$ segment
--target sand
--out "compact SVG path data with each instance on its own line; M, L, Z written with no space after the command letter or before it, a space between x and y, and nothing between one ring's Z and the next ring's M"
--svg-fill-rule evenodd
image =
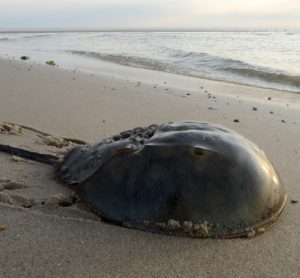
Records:
M93 74L61 69L54 67L12 60L0 60L0 122L11 122L33 127L57 136L72 137L92 142L134 127L169 121L190 120L216 122L236 130L262 147L278 171L285 185L289 197L284 211L274 226L261 235L250 239L243 238L226 240L208 239L204 240L160 235L119 227L103 222L80 201L74 198L72 192L56 179L51 167L40 163L15 159L6 154L0 153L0 277L201 277L300 277L300 180L299 176L300 164L300 97L296 94L214 81L190 78L139 69L109 68L101 74ZM33 132L25 130L19 135L0 133L0 142L58 155L62 149L48 145Z

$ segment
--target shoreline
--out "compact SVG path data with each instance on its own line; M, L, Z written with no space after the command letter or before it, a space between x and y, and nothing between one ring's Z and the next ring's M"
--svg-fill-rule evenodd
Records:
M59 64L49 67L58 68L63 71L68 71L86 74L91 74L99 76L114 76L123 80L138 81L142 81L148 84L157 85L166 82L173 87L188 90L199 91L203 85L220 87L225 88L230 88L230 90L225 90L225 94L229 94L232 88L238 88L241 90L246 87L245 94L246 96L251 90L252 94L248 96L253 97L259 94L272 94L277 96L284 95L284 98L290 98L297 101L299 99L300 91L298 92L288 90L265 87L217 79L212 79L204 77L191 76L151 69L143 67L124 65L106 61L99 59L96 67L94 70L83 67L85 66L79 61L79 66L75 64L73 65L63 65L61 68ZM23 61L13 56L11 57L2 55L2 58L0 55L0 60L14 62L20 65L23 64L32 66L37 65L48 68L49 66L40 61L29 60L27 61ZM156 83L152 80L156 80Z
M56 40L59 45L63 39L61 32L55 33L46 33L42 35L35 33L30 36L7 36L2 39L9 42L2 42L3 49L0 57L5 58L19 57L19 55L28 55L36 62L43 63L47 60L51 59L56 61L62 68L69 69L79 68L91 73L103 74L103 68L110 68L116 72L131 71L147 70L154 72L168 73L180 76L210 80L269 89L273 90L291 92L299 94L300 90L298 67L291 64L285 65L286 61L282 63L282 66L276 66L271 63L267 64L257 63L248 58L243 59L235 56L231 57L210 53L203 52L184 51L174 49L173 51L179 51L177 55L170 53L162 56L158 59L147 54L137 55L129 51L126 55L121 53L117 54L113 51L109 52L89 46L89 36L100 39L101 36L96 34L87 36L82 34L82 38L86 38L82 43L85 47L77 48L72 45L67 44L58 48L53 44ZM52 41L52 51L49 47L45 48L44 44L47 43L47 38L36 41L35 37L52 37L48 42L50 48ZM32 47L30 43L35 42L42 45L38 50ZM71 40L77 37L73 35L66 35ZM189 65L186 65L185 61L189 61ZM211 61L207 63L208 56ZM192 55L196 54L197 59ZM125 71L122 67L126 67ZM203 63L200 68L200 63Z
M110 69L103 75L90 74L43 65L24 63L20 61L0 59L0 122L11 122L33 127L55 135L81 139L90 143L135 127L171 121L189 120L214 122L235 130L251 140L264 150L281 177L289 197L282 214L273 226L264 233L251 239L242 238L223 240L208 239L204 240L154 234L115 226L101 221L82 202L68 207L59 206L54 196L58 194L69 196L71 191L55 179L52 167L34 162L17 162L7 155L0 152L0 177L15 181L24 181L28 187L21 189L0 191L0 224L5 225L5 230L0 231L0 276L19 277L23 275L35 277L46 275L50 277L84 277L115 276L142 277L161 276L218 277L226 276L235 277L298 277L300 273L300 216L300 205L290 200L300 201L299 174L300 156L300 99L298 94L249 87L215 81L180 78L167 74L148 75L140 70L138 75L127 73L127 78L121 78ZM61 151L38 143L34 140L25 142L22 136L0 134L0 143L26 145L44 152ZM29 200L46 200L46 206L27 208L21 206ZM8 197L11 203L5 203Z
M60 84L50 84L51 80L46 77L47 81L47 87L39 89L46 92L51 91L51 86L55 87L56 97L61 98L60 102L68 102L67 98L71 97L73 90L78 101L82 101L82 90L86 87L88 92L92 89L91 98L99 98L103 97L107 100L118 102L118 97L125 97L123 94L119 95L114 93L124 90L128 96L133 99L138 96L151 102L154 96L163 101L163 105L167 105L169 101L178 107L181 103L176 100L185 98L185 102L194 108L198 106L193 104L193 97L198 98L202 101L204 98L206 109L212 107L212 113L215 106L219 106L217 98L221 98L223 109L228 110L224 105L232 101L239 106L245 101L250 102L249 109L256 106L263 105L269 108L269 113L275 107L285 110L285 108L298 112L300 108L300 99L298 95L290 92L261 88L218 81L181 76L177 76L169 73L134 68L126 74L126 70L130 68L121 65L122 71L107 67L107 70L103 75L76 70L66 69L40 64L33 64L16 60L12 60L0 59L0 62L6 66L11 65L13 72L18 74L20 78L19 83L24 85L31 89L31 79L34 75L34 78L40 88L42 83L38 82L39 75L50 75L53 80L58 79ZM39 96L37 91L26 92L28 96L33 102ZM21 110L22 104L22 99L15 99ZM16 83L14 88L21 92L23 88ZM294 122L293 117L286 115L287 118L281 120L288 120ZM62 91L65 86L68 92L67 94L57 93ZM52 103L56 103L55 95L50 96ZM102 71L111 63L103 63ZM238 108L238 112L244 113L239 107L235 107L231 112ZM27 102L30 99L23 99L30 108L31 104ZM78 83L83 82L84 86L80 86L78 91ZM61 114L63 103L59 103ZM76 103L77 109L81 110L80 105ZM7 78L12 80L12 76L8 75ZM97 91L101 92L101 96L97 95ZM131 93L128 87L133 87ZM110 91L115 94L109 95ZM223 121L226 117L224 112ZM188 94L193 95L192 99ZM128 126L129 130L133 126ZM37 107L39 103L37 100Z

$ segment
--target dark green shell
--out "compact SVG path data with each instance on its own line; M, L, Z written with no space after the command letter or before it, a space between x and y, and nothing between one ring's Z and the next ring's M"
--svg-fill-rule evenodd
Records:
M58 170L58 175L66 182L72 185L73 190L96 210L101 216L121 225L149 231L198 237L220 237L251 236L261 232L276 220L283 208L286 200L286 194L280 178L263 152L256 145L237 133L222 126L208 123L186 122L177 122L134 129L92 145L87 145L75 148L66 155Z

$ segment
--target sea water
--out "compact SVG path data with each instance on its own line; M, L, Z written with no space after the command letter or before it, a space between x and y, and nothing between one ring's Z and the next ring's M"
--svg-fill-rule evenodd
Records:
M187 30L183 31L169 30L128 30L72 31L66 32L58 31L36 32L6 32L0 33L0 57L14 57L18 58L23 55L30 56L32 61L43 62L47 60L53 60L62 67L73 68L90 71L97 71L97 63L106 62L132 67L143 68L189 76L211 79L295 92L300 92L300 31L226 30Z

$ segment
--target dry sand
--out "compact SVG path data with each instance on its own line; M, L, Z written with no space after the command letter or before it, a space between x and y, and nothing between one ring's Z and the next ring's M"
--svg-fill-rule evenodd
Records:
M105 223L96 216L79 200L75 202L70 191L55 178L51 167L34 162L22 161L0 152L0 277L225 277L299 277L300 273L300 154L300 95L214 81L189 78L143 70L131 70L130 74L121 75L104 72L100 75L76 72L40 65L0 59L0 122L13 122L34 127L55 135L78 138L92 142L130 128L169 121L190 120L216 122L234 129L255 142L264 149L281 176L289 196L285 210L274 226L263 234L251 239L216 240L212 239L203 240L159 235L124 228ZM0 134L0 142L51 153L56 153L62 150L46 144L32 132L25 130L22 135ZM290 201L299 200L298 204Z

